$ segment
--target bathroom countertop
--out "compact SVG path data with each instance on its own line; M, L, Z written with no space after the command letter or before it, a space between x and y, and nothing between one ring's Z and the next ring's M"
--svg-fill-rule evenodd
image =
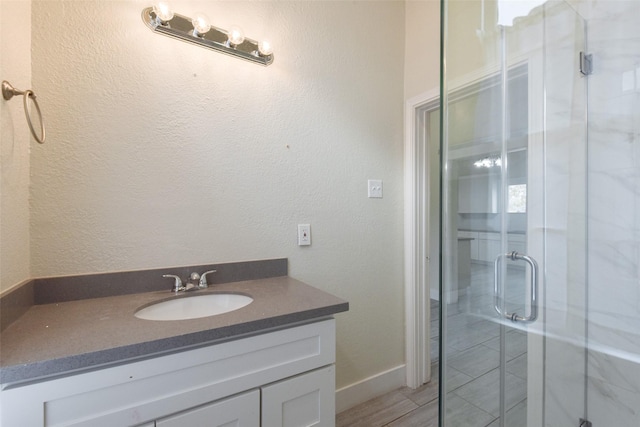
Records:
M173 295L170 291L161 291L34 305L2 332L0 346L0 382L3 386L89 370L165 353L242 337L347 311L349 307L346 301L305 284L288 276L283 276L213 285L207 289ZM255 300L245 307L228 313L197 319L173 321L150 321L136 318L133 313L142 306L167 299L193 296L217 292L232 292L251 296Z
M483 233L493 233L498 234L501 232L498 230L476 229L459 228L458 231L466 232ZM511 230L506 232L508 234L523 235L527 235L525 231L519 231Z

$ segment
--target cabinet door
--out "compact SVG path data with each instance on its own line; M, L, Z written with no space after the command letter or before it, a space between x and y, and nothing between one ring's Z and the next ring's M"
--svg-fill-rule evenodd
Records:
M499 176L494 174L483 175L463 176L458 178L458 213L498 213L498 208L500 204L499 181Z
M231 426L246 427L260 427L260 394L259 390L254 390L249 392L188 410L156 421L156 427L227 427Z
M462 231L458 231L458 237L474 239L470 241L471 257L472 260L479 260L479 248L478 233L476 232Z
M324 427L335 427L335 369L333 365L262 387L262 427L307 427L311 426Z
M482 261L489 262L493 263L495 259L500 253L501 242L500 239L500 235L496 233L484 233L480 232L482 233L478 233L478 259Z

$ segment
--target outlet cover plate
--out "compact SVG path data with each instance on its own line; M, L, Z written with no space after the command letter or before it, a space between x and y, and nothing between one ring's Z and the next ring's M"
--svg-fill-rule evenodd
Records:
M311 245L310 224L299 224L298 227L298 245L300 246L304 246Z

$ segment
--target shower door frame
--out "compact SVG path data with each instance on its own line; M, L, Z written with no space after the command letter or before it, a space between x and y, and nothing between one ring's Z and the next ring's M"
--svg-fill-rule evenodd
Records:
M546 41L540 40L540 48L531 47L526 53L516 56L511 55L499 65L485 67L453 80L445 80L446 62L442 60L442 104L441 108L442 120L442 139L447 138L448 99L452 93L478 83L494 75L499 75L516 66L526 64L528 70L529 108L528 114L529 124L527 147L529 151L528 192L530 198L543 205L539 210L528 210L527 225L528 234L526 251L539 261L543 281L547 279L544 274L547 254L546 230L548 226L546 222L546 175L539 175L546 167L547 123L547 87L545 81L547 71L545 63L548 59ZM543 326L528 333L530 359L539 359L542 363L536 365L528 364L528 377L527 396L540 396L540 399L528 399L528 405L526 425L539 427L545 420L547 391L545 363L549 356L546 352L546 288L541 284L540 301L543 309L538 324ZM441 348L440 366L441 374L441 396L444 396L446 379L442 372L446 369L447 362ZM443 9L443 52L445 48L446 27L446 5ZM445 407L445 399L441 399L440 408L442 426ZM449 153L442 148L443 166L447 164ZM442 226L447 227L447 214L442 212ZM446 315L443 315L445 323L441 335L446 341ZM443 194L443 208L450 205L446 199L449 195ZM446 290L444 283L441 292L441 298ZM588 141L588 132L585 136L585 148ZM442 178L445 185L448 181L446 175ZM587 87L586 82L584 86L586 101ZM447 270L443 270L443 276L448 274ZM443 245L448 244L443 236ZM586 401L586 386L583 395ZM586 402L583 411L586 417ZM576 417L574 422L579 423L580 419ZM577 49L583 49L577 45L573 46ZM586 24L583 20L584 28L586 33ZM586 34L584 48L586 52ZM586 369L583 375L586 381ZM558 1L549 4L562 3Z

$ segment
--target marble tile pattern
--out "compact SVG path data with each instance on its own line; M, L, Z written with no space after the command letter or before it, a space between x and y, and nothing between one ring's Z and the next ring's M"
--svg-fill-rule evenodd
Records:
M588 415L594 426L607 425L630 427L640 426L640 25L640 1L592 1L588 3L589 21L588 35L590 52L594 55L594 72L589 81L589 204L588 229L589 321L588 392Z

